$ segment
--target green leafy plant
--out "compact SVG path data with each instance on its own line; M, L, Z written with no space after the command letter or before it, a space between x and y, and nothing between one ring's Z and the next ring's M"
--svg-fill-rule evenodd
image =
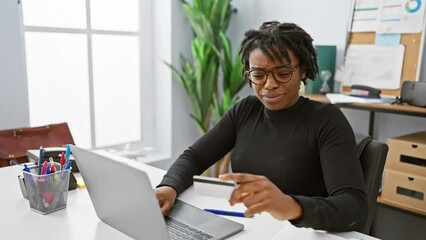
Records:
M244 78L241 77L241 74L243 67L237 55L233 62L232 57L232 48L230 42L228 38L223 31L219 31L219 35L222 42L223 49L223 53L221 57L221 66L223 78L222 87L222 97L220 102L220 98L215 94L213 98L212 112L213 124L216 124L228 109L237 102L239 99L237 95L239 91L243 88L246 82Z
M181 73L177 68L169 64L168 65L172 70L174 77L181 83L189 97L195 113L191 116L199 128L200 133L204 133L208 130L210 122L210 105L213 100L213 96L212 92L215 92L217 88L217 80L219 64L212 54L213 50L210 44L200 38L195 38L192 43L192 52L194 59L194 63L191 63L188 59L181 55L182 69Z
M195 113L191 115L199 130L200 134L205 133L210 127L210 123L216 123L223 115L238 99L236 95L244 85L245 81L241 76L242 65L237 56L233 61L231 44L225 33L229 25L232 14L236 12L231 5L231 0L194 0L191 4L186 1L182 1L182 4L192 28L194 35L191 45L192 61L188 58L181 55L181 69L166 63L172 71L174 78L178 80L184 88L189 97ZM219 70L222 70L221 78L222 82L218 82ZM219 91L219 85L223 85L221 91Z

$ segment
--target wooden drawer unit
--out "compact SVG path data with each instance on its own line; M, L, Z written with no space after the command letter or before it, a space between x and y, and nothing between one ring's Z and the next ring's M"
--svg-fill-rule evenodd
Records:
M426 213L426 177L421 176L410 173L398 171L390 170L384 170L383 185L381 196L384 200L396 203L403 206L416 210L419 212Z
M411 134L405 135L388 139L387 143L389 147L389 150L386 162L386 169L390 169L394 170L407 172L426 177L426 132L418 132Z

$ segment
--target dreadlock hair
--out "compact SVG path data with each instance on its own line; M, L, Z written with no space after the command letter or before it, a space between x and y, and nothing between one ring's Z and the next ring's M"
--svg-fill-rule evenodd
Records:
M299 60L299 64L306 72L306 77L302 81L306 86L306 79L308 78L314 80L318 73L317 56L316 51L312 44L313 40L310 35L297 25L292 23L281 23L277 21L271 21L269 22L264 22L258 30L251 29L245 33L244 38L241 43L239 52L243 66L242 75L245 78L245 72L249 70L249 57L251 52L255 49L259 48L267 57L273 61L278 58L282 63L283 56L291 64L291 60L287 50L291 50ZM250 87L252 83L249 81Z

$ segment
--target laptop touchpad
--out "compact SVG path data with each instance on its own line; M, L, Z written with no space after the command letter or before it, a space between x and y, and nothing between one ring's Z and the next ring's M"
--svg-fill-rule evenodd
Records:
M204 210L195 207L191 205L185 203L179 200L176 200L175 204L168 215L170 217L177 220L187 224L189 225L196 226L207 222L215 218L216 216L204 211Z

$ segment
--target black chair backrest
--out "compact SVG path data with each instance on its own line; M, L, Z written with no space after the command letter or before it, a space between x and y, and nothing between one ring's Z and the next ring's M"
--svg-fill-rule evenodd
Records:
M366 225L362 233L369 234L375 214L377 199L379 193L379 189L381 184L382 176L387 155L388 151L388 147L387 144L373 139L373 138L367 135L359 134L355 134L356 140L358 157L359 157L363 173L366 186L366 190L368 205L368 216Z

